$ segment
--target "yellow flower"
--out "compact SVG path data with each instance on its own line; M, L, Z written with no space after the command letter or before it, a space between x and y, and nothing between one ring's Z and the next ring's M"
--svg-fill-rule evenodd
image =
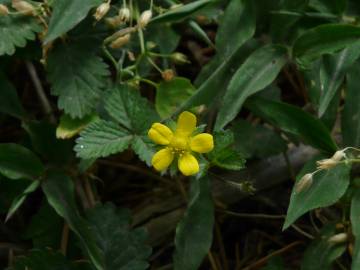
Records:
M181 113L178 119L175 132L174 132L166 126L160 123L154 123L148 132L148 135L151 140L157 144L166 146L155 154L152 159L152 166L158 171L162 171L168 168L176 157L178 160L178 168L184 175L188 176L193 175L199 172L199 164L196 158L192 154L192 152L203 153L209 152L214 148L213 136L207 133L203 133L193 136L192 135L196 127L196 115L186 111Z

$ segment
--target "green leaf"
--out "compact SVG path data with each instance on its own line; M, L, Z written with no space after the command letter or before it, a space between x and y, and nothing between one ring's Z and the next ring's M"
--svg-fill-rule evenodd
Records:
M349 185L351 166L342 163L331 169L320 171L313 175L313 179L312 184L309 188L298 193L295 188L293 188L285 222L283 228L284 230L292 224L301 216L311 210L318 208L330 206L339 200L345 193ZM306 163L301 172L297 175L296 180L295 187L297 182L307 173L313 173L316 169L315 160L320 157L316 157Z
M131 146L132 148L142 161L146 162L147 166L151 166L151 160L153 156L155 153L154 149L154 145L150 140L147 135L140 135L142 136L135 135L133 139Z
M313 117L313 116L297 107L289 104L268 100L261 98L255 97L247 101L247 107L256 114L268 121L272 124L280 128L284 131L299 137L306 143L318 149L332 153L336 151L337 147L331 136L331 134L321 121Z
M340 244L333 244L328 242L328 239L336 233L336 229L334 225L329 225L320 231L320 236L311 243L305 251L301 266L301 270L329 270L333 269L332 267L332 263L343 254L346 250L346 243Z
M36 19L28 16L20 15L9 15L7 16L0 16L0 37L1 35L0 44L0 56L5 54L10 55L15 54L15 47L25 47L28 40L34 40L36 37L35 33L41 31L42 27L38 23Z
M343 144L347 146L360 147L360 106L359 108L360 100L360 95L359 86L360 80L359 76L360 72L360 63L358 60L349 71L347 75L347 83L345 103L344 109L342 113L342 122L341 120L342 128Z
M146 231L140 228L138 229L130 230L130 217L128 211L121 209L117 209L111 202L104 205L98 205L91 209L87 213L87 219L89 220L91 228L95 235L97 243L101 250L104 260L103 269L120 270L147 270L149 265L147 261L151 253L151 248L145 244L147 236Z
M251 0L232 0L228 5L219 24L219 26L216 37L216 46L218 55L221 59L225 59L230 56L242 45L251 37L254 35L255 30L256 18L254 8L254 2Z
M70 30L74 27L86 17L91 8L98 6L104 1L100 0L84 0L80 1L64 0L54 1L52 15L50 19L49 26L44 42L47 43L64 34Z
M335 52L355 43L358 42L360 35L360 27L355 26L351 25L339 24L324 24L308 30L299 37L297 39L294 44L293 49L293 56L299 60L300 64L307 65L317 58L319 58L322 54L331 53Z
M56 270L75 270L75 267L68 261L66 259L62 253L49 250L32 250L26 257L22 256L15 259L14 266L9 269L12 270L25 270L29 269L34 270L43 270L47 269Z
M33 248L51 248L56 249L60 246L61 242L61 238L64 224L63 218L58 215L55 211L48 203L45 198L42 202L40 209L32 217L26 228L24 236L25 239L31 239L33 244ZM43 221L46 220L46 222Z
M336 14L340 14L344 12L346 8L347 1L345 0L337 0L333 1L321 0L310 0L309 2L309 6L321 12L321 13Z
M81 118L90 113L96 106L102 92L101 90L105 87L105 77L109 75L106 65L101 58L96 55L96 47L88 40L83 40L83 42L60 44L50 52L48 60L48 78L52 85L51 91L53 95L59 96L58 103L58 107L74 118L76 117Z
M260 269L263 270L284 270L285 268L283 259L280 257L276 257L278 256L271 258L266 266L266 267Z
M219 58L214 59L212 62L203 68L197 80L198 81L202 82L200 86L193 96L181 106L177 112L180 112L191 107L200 105L204 104L209 105L221 97L226 89L228 83L232 77L240 63L243 63L247 56L255 50L258 45L255 40L251 40L242 47L235 51L233 55L229 56L229 58L222 60Z
M22 124L24 128L30 136L31 142L34 149L41 157L45 159L51 164L62 165L62 166L68 164L73 158L72 142L68 141L58 140L56 137L56 126L47 122L28 122Z
M10 143L6 144L0 144L0 173L7 177L11 179L19 179L23 178L28 179L32 179L34 180L40 177L44 170L44 168L41 162L37 156L32 152L26 148L17 144Z
M211 196L209 178L206 176L199 179L193 178L191 184L191 198L187 209L184 216L178 225L176 230L175 243L174 266L174 270L194 270L198 269L203 259L210 249L212 241L214 220L214 208Z
M25 117L25 111L21 103L17 94L17 92L13 85L8 81L2 73L0 73L0 90L1 88L0 95L0 112L5 113L17 118L21 119Z
M150 23L162 23L177 22L185 19L193 14L203 8L210 3L214 1L215 0L199 0L197 1L191 2L188 4L182 5L178 7L171 9L168 11L153 18Z
M150 104L145 98L141 97L139 91L130 87L125 85L121 85L111 90L105 100L105 109L114 120L134 133L138 134L142 134L149 129L153 122L159 121L159 118L157 114L153 109Z
M94 121L98 119L98 116L95 114L91 114L84 117L80 119L74 119L69 116L70 115L64 114L63 114L60 119L59 125L57 126L56 133L56 137L59 139L68 139L73 137L79 133L89 124Z
M244 120L238 120L232 125L231 129L235 136L235 148L246 158L255 157L259 158L270 157L268 156L279 154L287 150L287 144L281 136L276 133L272 130L261 125L257 125L255 126Z
M329 105L335 96L344 79L345 74L350 66L353 64L360 55L360 43L358 42L345 49L341 52L335 55L326 55L323 60L323 64L320 73L320 78L322 94L320 97L319 108L319 116L322 116L326 111Z
M234 134L229 129L224 131L214 132L214 148L208 155L210 160L212 164L225 169L232 170L239 170L245 167L245 161L242 155L238 151L234 150L233 143L234 145Z
M133 135L129 133L129 131L123 128L117 124L113 122L103 120L99 120L92 123L88 126L80 133L80 137L76 141L76 145L74 149L77 153L77 156L86 159L93 158L104 157L123 151L128 147L130 143L133 138Z
M87 254L94 266L98 270L103 270L103 258L97 245L96 244L95 239L89 227L88 223L84 218L80 216L75 200L74 191L74 185L71 179L67 176L59 172L49 171L48 175L46 180L42 182L42 188L50 205L54 208L56 212L66 220L69 226L79 238Z
M220 130L227 124L237 116L245 100L251 95L263 89L275 79L286 62L286 55L287 51L284 47L276 45L267 45L257 50L249 56L236 72L229 83L221 106L217 118L215 126L215 130Z
M171 116L171 114L175 112L179 105L186 101L195 91L195 89L190 80L185 78L180 77L176 77L169 81L162 81L157 87L155 105L157 111L162 118L167 118Z
M13 201L8 212L6 217L5 222L11 218L12 216L23 203L28 195L36 190L40 185L40 181L33 181L23 192L23 193L17 196Z

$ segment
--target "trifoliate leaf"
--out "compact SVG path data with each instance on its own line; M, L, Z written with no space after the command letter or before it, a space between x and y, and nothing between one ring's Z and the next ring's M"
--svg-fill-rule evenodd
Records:
M60 1L54 1L52 15L50 19L49 28L45 39L45 43L47 43L62 35L70 30L85 18L91 8L95 7L99 5L104 1L100 0L84 0L80 1L66 0L62 0Z
M14 54L16 47L25 47L28 40L34 40L36 36L35 33L40 32L42 28L36 20L35 18L27 16L21 15L9 15L5 16L0 16L0 56L5 54L10 55ZM10 1L7 1L3 3L10 3Z
M110 92L105 101L105 108L110 115L113 119L133 132L137 134L142 134L149 129L152 123L158 121L159 117L150 104L145 98L141 97L139 91L131 88L125 85L122 85L115 88Z
M57 47L49 54L48 63L48 78L52 85L52 94L58 96L58 107L74 118L76 117L81 118L83 117L94 109L101 94L101 90L105 85L105 78L109 73L107 66L100 57L96 56L96 47L92 46L92 42L79 42L70 44L62 44Z
M103 157L120 152L124 150L128 147L130 143L133 138L133 135L129 133L129 131L121 127L117 124L113 122L103 120L99 120L92 123L80 133L81 137L76 140L76 145L74 149L77 153L78 157L85 159Z
M96 239L97 244L101 251L104 258L104 264L103 269L120 270L143 270L147 269L149 265L147 260L151 253L151 248L144 243L147 237L146 232L142 229L138 229L130 230L130 217L128 211L121 209L117 209L111 202L104 205L98 205L88 211L87 216L91 227Z

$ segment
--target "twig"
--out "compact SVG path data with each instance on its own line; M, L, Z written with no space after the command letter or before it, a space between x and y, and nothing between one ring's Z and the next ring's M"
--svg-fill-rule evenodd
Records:
M55 123L56 121L51 105L46 95L43 87L40 80L35 67L32 62L28 61L25 62L25 63L30 76L33 83L38 96L42 105L44 112L49 118L52 123Z
M68 242L69 236L69 227L66 221L64 221L63 230L62 232L61 245L60 249L62 254L65 256L66 256Z
M232 216L234 216L242 218L256 218L273 219L283 219L287 216L283 215L272 215L257 213L240 213L224 210L217 210L219 211L228 214Z

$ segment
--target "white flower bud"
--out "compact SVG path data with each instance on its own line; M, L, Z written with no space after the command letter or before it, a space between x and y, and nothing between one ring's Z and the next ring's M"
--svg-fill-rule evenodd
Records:
M7 6L3 5L4 4L0 4L0 16L5 16L9 14L9 10L8 10Z
M307 189L312 185L313 181L313 174L311 173L307 173L296 183L295 190L298 194L299 193L302 191Z
M35 9L33 5L28 2L20 0L12 0L12 7L19 12L25 15L35 15Z
M147 26L150 21L152 17L152 12L151 10L147 10L145 11L141 14L139 19L138 22L139 27L144 28Z
M328 242L332 244L338 244L346 242L348 239L348 237L347 233L341 233L334 235L328 239Z
M100 21L108 12L110 8L110 1L109 1L105 3L102 3L102 4L97 7L99 8L97 8L95 13L94 16L97 21Z
M190 63L190 62L187 57L187 56L179 52L176 52L171 54L170 58L173 62L177 64L181 64Z
M121 21L125 22L129 21L130 17L130 10L127 8L122 8L119 10L119 14L118 14Z
M330 158L335 161L339 161L341 160L346 156L344 150L338 150L340 151L336 151L332 157Z
M130 40L130 34L126 34L123 36L121 36L116 39L112 42L111 41L110 47L114 49L117 49L122 47L127 44Z
M330 169L336 166L339 162L339 161L334 160L331 158L329 159L324 159L316 162L317 166L317 169L323 170L326 169L324 170Z

